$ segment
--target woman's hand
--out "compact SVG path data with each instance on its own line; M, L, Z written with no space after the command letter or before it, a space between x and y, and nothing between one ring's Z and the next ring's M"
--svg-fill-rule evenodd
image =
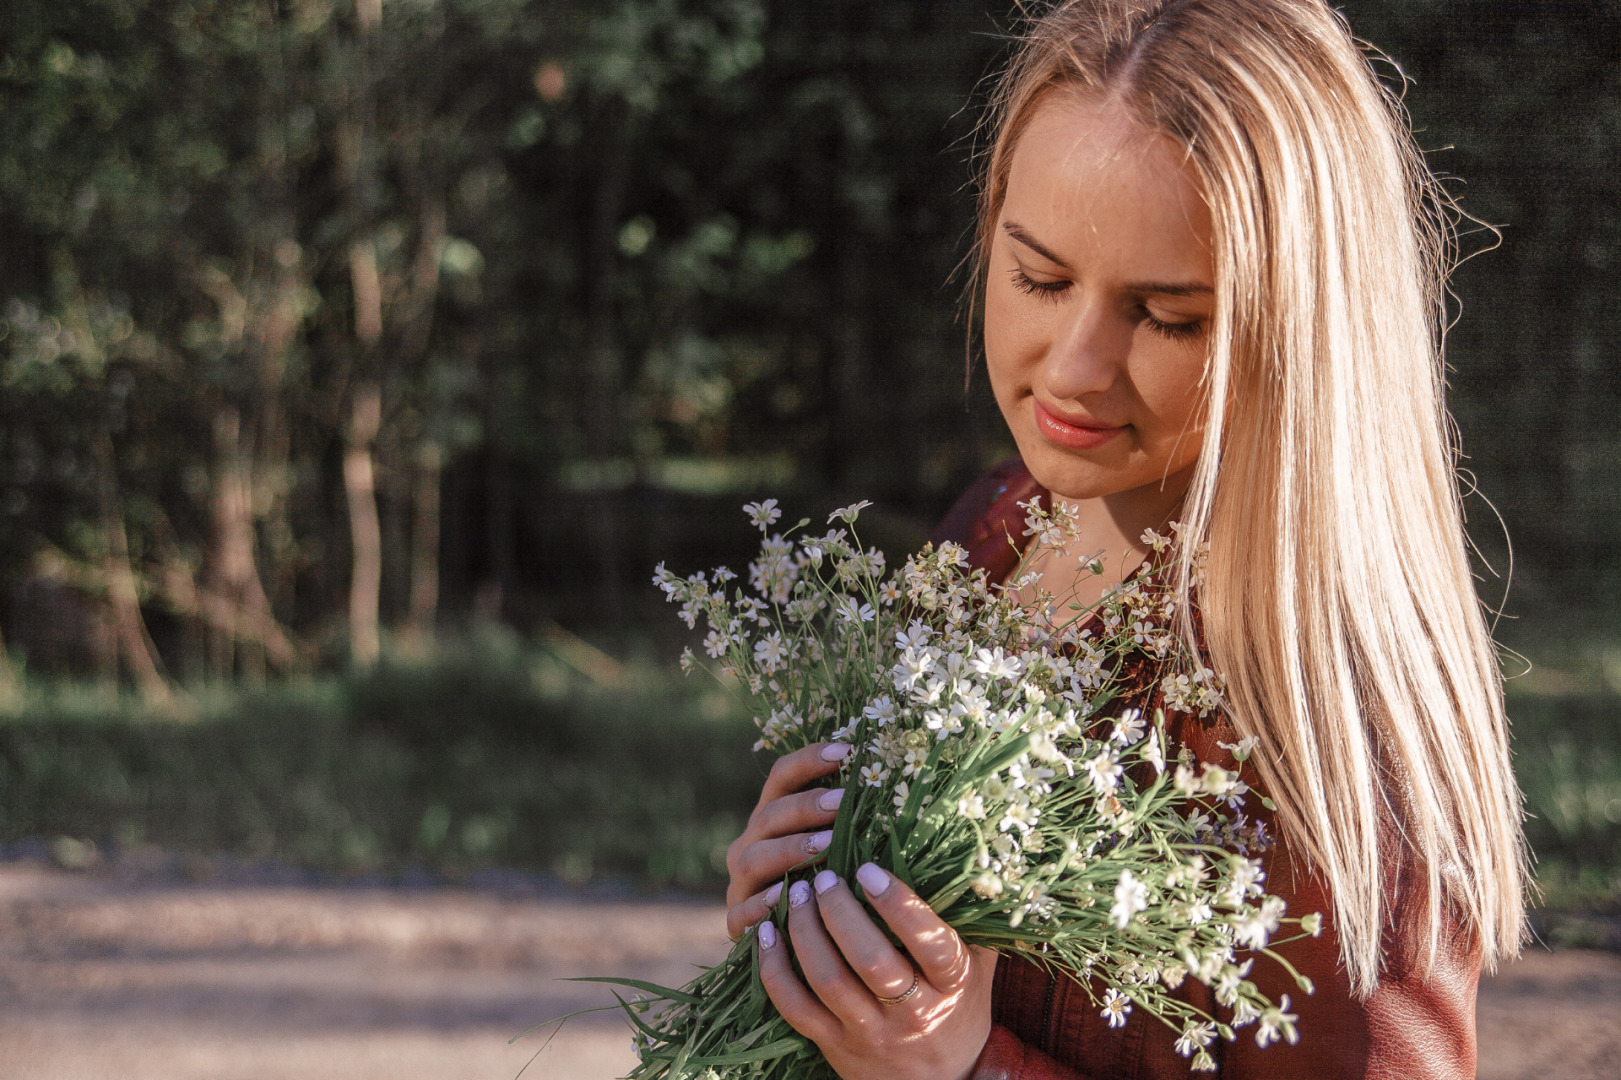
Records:
M780 757L773 765L745 831L727 849L727 864L729 875L727 926L734 940L770 913L779 898L784 874L796 867L819 859L832 841L831 825L835 819L844 789L806 789L813 782L837 771L852 749L845 743L819 743Z
M814 1041L843 1080L963 1080L970 1075L990 1033L991 989L997 955L992 950L970 947L906 885L870 862L856 872L867 898L907 951L897 951L846 884L827 869L815 878L815 896L807 882L797 882L790 890L788 932L806 982L796 977L786 948L772 922L760 923L760 975L766 992L792 1028Z

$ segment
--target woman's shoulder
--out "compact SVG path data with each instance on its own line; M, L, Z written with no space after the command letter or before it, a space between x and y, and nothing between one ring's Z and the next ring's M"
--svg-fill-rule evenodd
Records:
M1013 570L1028 539L1024 534L1025 512L1017 505L1037 496L1045 497L1049 494L1030 473L1020 457L1011 457L992 467L973 482L956 501L931 536L933 543L953 542L966 549L972 566L985 569L991 580L1002 580Z

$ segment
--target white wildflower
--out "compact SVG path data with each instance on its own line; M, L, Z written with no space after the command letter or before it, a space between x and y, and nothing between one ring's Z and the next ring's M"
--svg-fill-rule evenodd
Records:
M1128 708L1115 720L1112 735L1113 740L1124 746L1132 745L1142 737L1146 722L1140 709Z
M1132 1006L1130 998L1123 994L1118 989L1110 988L1107 992L1101 1014L1108 1022L1110 1028L1123 1027L1127 1021L1127 1015L1131 1012Z
M1146 909L1148 905L1148 891L1146 886L1135 877L1128 868L1122 872L1114 891L1114 903L1109 911L1117 929L1124 929L1136 914Z
M744 506L743 510L750 518L753 524L764 532L769 526L781 518L781 512L777 507L778 500L774 499L767 499L762 502L749 503Z
M1189 1057L1211 1044L1217 1033L1214 1024L1207 1021L1201 1022L1190 1021L1174 1044L1177 1052L1184 1057Z
M1263 1048L1281 1036L1292 1045L1298 1042L1298 1032L1295 1025L1298 1016L1287 1011L1290 1006L1290 997L1286 994L1281 997L1278 1005L1263 1010L1260 1015L1256 1035L1257 1045Z
M862 510L874 504L869 500L863 500L848 506L837 509L830 514L827 520L828 525L837 519L852 525Z
M1094 789L1101 795L1111 794L1117 789L1123 770L1114 755L1113 751L1106 750L1084 762L1084 770Z

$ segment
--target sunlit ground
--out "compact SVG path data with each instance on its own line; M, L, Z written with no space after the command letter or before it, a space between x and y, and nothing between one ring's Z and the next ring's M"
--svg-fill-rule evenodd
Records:
M669 984L684 982L693 963L717 959L726 948L719 909L713 902L598 900L585 893L282 887L132 881L11 862L0 866L0 1070L8 1080L393 1080L510 1080L534 1057L525 1076L562 1080L601 1080L622 1075L633 1064L626 1029L611 1013L574 1020L537 1056L543 1037L506 1041L537 1020L609 1000L604 988L557 980L592 972L633 975ZM1621 957L1603 951L1536 952L1482 985L1480 1005L1481 1078L1612 1080L1621 1052Z

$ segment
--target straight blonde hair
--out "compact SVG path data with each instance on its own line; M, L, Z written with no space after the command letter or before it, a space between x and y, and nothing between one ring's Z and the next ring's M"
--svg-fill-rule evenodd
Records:
M1184 599L1196 589L1211 660L1226 679L1230 720L1258 740L1257 775L1276 802L1285 839L1329 888L1343 959L1356 993L1369 994L1379 979L1382 928L1397 915L1385 868L1407 858L1427 885L1420 912L1433 962L1447 908L1472 932L1488 969L1522 944L1527 865L1496 651L1472 580L1443 377L1446 277L1453 263L1455 209L1426 167L1399 99L1382 85L1342 19L1320 0L1071 0L1033 14L992 102L977 243L976 294L1006 190L1013 150L1037 106L1050 94L1070 91L1124 105L1140 125L1183 146L1212 212L1216 298L1206 370L1204 445L1184 506L1179 589ZM1196 578L1195 548L1207 540L1209 558Z

